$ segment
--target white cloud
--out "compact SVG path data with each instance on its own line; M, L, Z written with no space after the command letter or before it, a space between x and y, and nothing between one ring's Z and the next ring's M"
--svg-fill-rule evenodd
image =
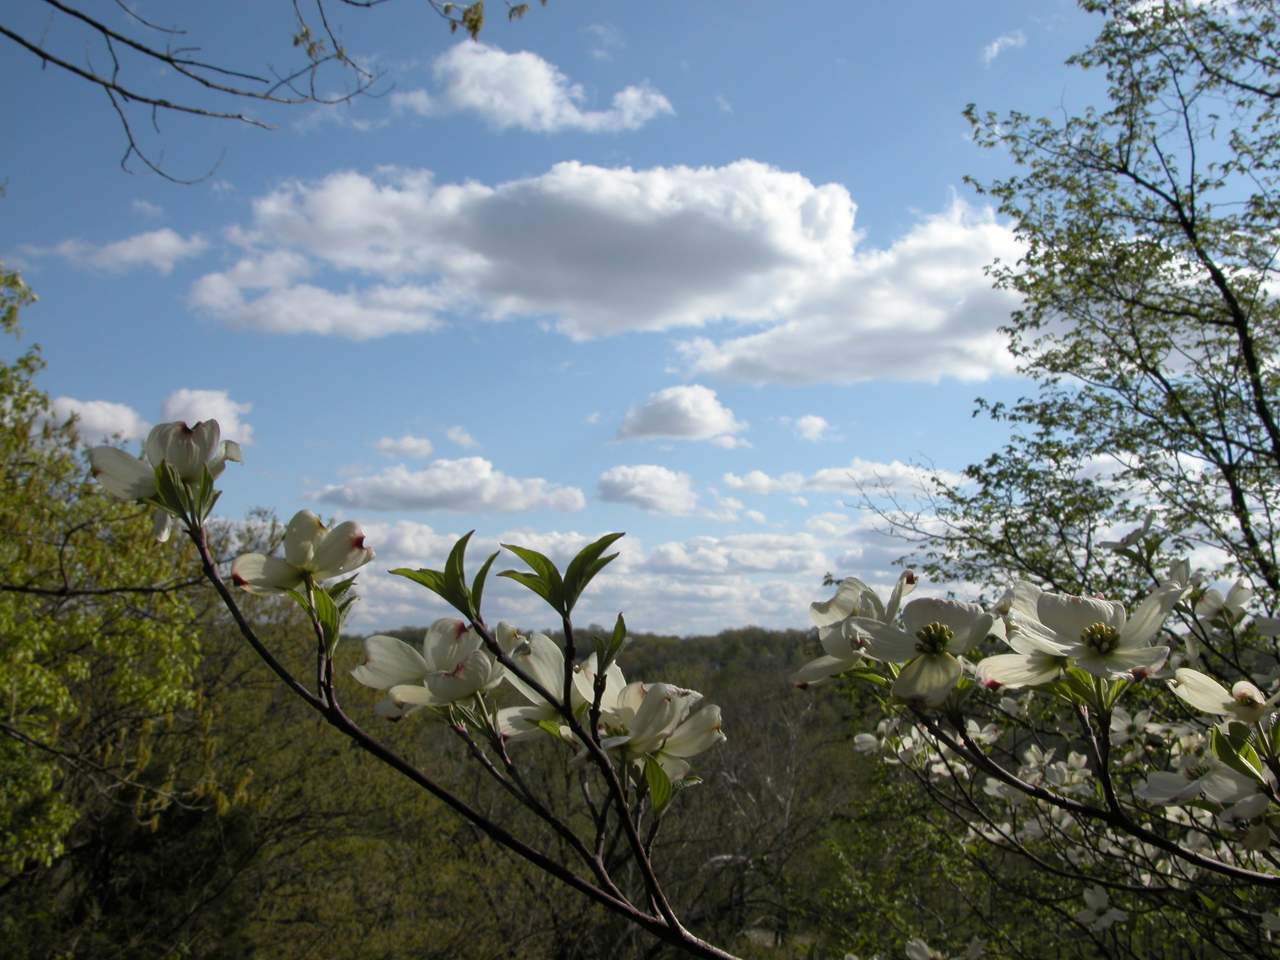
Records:
M112 272L120 272L146 267L166 275L172 272L178 261L201 254L209 245L199 234L186 238L168 227L139 234L116 242L103 245L88 244L78 240L69 240L55 246L52 251L78 264Z
M77 431L81 442L86 445L97 445L117 437L125 441L144 438L152 426L129 405L100 400L85 401L66 396L53 398L50 404L51 419L61 424L73 416L77 418Z
M392 109L399 112L415 113L421 116L429 116L442 111L428 91L418 88L402 91L398 90L392 92L389 99Z
M647 569L669 573L693 574L760 573L808 574L818 580L828 564L821 543L809 534L772 534L754 533L728 536L723 538L695 537L683 542L671 542L658 545L650 553L644 565Z
M424 459L431 455L434 447L428 438L405 434L398 438L384 437L377 440L374 445L378 451L389 456Z
M488 186L477 182L437 184L426 171L385 169L374 176L342 171L315 182L290 182L253 202L253 222L228 232L247 251L243 263L202 279L193 289L193 302L233 324L273 331L307 331L363 338L433 328L443 312L464 319L538 318L576 340L638 330L657 331L717 324L721 339L695 338L676 345L689 373L761 383L852 382L886 378L935 381L947 376L975 380L1015 370L998 327L1018 301L1012 293L993 291L983 268L998 256L1009 263L1022 254L1009 228L957 200L943 213L922 220L886 250L857 249L853 200L842 185L815 185L804 177L747 160L720 167L601 168L567 161L538 176ZM327 276L332 290L312 284ZM741 335L731 323L755 327Z
M635 505L649 512L685 515L696 509L697 496L692 487L691 477L687 474L656 465L620 465L605 471L599 478L598 491L602 500Z
M571 82L557 67L532 52L509 53L482 43L463 41L435 59L433 70L438 92L411 90L391 95L393 108L429 116L450 111L474 111L496 129L516 128L543 133L571 130L590 132L634 131L659 116L675 113L666 97L647 83L628 86L613 95L609 110L583 109L588 96L582 86Z
M644 403L629 409L618 432L619 438L627 439L644 438L674 438L694 440L709 440L722 446L733 447L741 444L733 435L746 429L747 425L737 420L730 409L722 404L713 390L701 385L687 385L667 388L650 395Z
M1012 262L1021 255L1011 229L996 222L990 209L977 213L957 199L947 212L923 220L887 250L843 258L823 277L809 276L810 285L785 318L762 331L720 340L699 337L677 345L693 375L716 375L753 383L845 383L890 379L936 382L945 376L976 381L1017 369L998 328L1018 302L1012 293L993 290L983 268L997 258Z
M354 477L340 484L326 486L312 495L317 500L346 507L376 510L446 510L488 512L510 512L541 509L575 511L585 507L585 498L579 488L556 485L542 478L509 476L494 468L493 463L483 458L472 457L454 460L440 459L415 472L402 465L393 466L377 474Z
M734 109L731 103L726 97L719 93L717 93L714 98L716 104L720 111L726 114L734 114Z
M853 494L911 496L930 489L929 478L935 475L951 484L963 483L963 477L955 472L909 464L896 460L886 463L865 460L855 457L846 465L819 469L810 475L794 472L771 475L759 470L752 470L744 474L726 473L721 480L731 489L759 495L782 493L800 494L804 490Z
M810 414L797 418L794 423L794 427L798 435L804 439L813 442L820 441L830 428L829 422L819 415Z
M981 57L983 64L989 67L996 58L1007 49L1020 48L1026 46L1026 38L1021 30L1016 30L1010 33L1002 35L989 43L984 47Z
M214 273L200 278L192 288L191 299L194 305L215 315L232 326L266 333L339 335L354 340L372 339L390 334L433 330L441 325L436 315L442 299L435 290L418 286L376 286L360 291L333 292L310 284L295 284L269 289L254 299L247 299L230 273Z
M131 208L135 214L147 219L158 219L164 215L164 211L163 207L144 199L136 198L131 201Z
M598 60L611 60L614 52L625 48L625 42L621 32L617 27L605 24L593 23L581 29L588 39L589 45L589 52L592 58Z
M449 427L446 431L446 436L450 441L459 446L466 448L471 448L479 445L466 429L458 425Z
M183 421L193 424L199 421L213 419L218 421L223 439L236 441L245 446L253 442L253 427L240 418L252 410L252 403L240 403L231 399L226 390L184 389L172 392L164 401L162 407L162 417L164 421Z

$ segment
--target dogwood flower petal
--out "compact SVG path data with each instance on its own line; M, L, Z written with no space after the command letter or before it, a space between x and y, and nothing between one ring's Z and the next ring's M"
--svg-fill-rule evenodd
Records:
M893 695L908 702L921 701L930 706L937 706L960 679L963 670L959 662L949 654L919 655L903 668L891 689Z
M92 474L109 494L119 499L131 501L144 500L156 493L154 468L144 461L132 456L118 448L104 446L94 448L89 451Z
M282 592L296 588L303 582L303 572L281 559L256 553L239 556L234 562L232 568L232 580L234 584L252 593L263 595Z
M374 689L385 690L404 684L421 683L430 671L427 662L412 646L397 638L384 635L373 635L363 641L364 655L360 664L350 672L357 682Z

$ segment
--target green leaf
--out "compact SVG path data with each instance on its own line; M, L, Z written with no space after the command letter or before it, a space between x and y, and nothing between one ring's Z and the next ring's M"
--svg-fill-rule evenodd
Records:
M1265 783L1261 770L1260 760L1250 744L1246 743L1240 748L1235 747L1228 736L1223 734L1216 726L1210 729L1210 748L1215 757L1236 771L1261 782Z
M661 813L670 801L675 790L668 776L659 763L651 757L646 757L644 767L644 775L648 788L651 802L655 813Z
M396 568L389 571L391 574L403 577L419 584L436 594L446 599L444 575L440 571L425 569Z
M535 575L530 573L512 570L501 571L498 575L516 581L541 597L552 606L558 608L555 600L551 597L543 580Z
M316 617L322 629L327 652L331 654L336 646L340 633L340 614L337 606L332 598L324 588L316 588L313 593Z
M495 560L499 556L499 552L495 551L486 560L474 578L471 589L471 600L475 610L475 617L478 621L480 617L483 592L488 573Z
M605 549L626 534L620 532L607 534L584 547L570 563L564 577L564 595L566 612L571 610L581 593L599 571L616 557L616 553L606 556L602 556Z
M160 504L178 516L182 516L186 510L186 491L185 486L175 470L166 460L155 468L155 475L158 499Z
M330 585L326 589L329 594L336 602L341 600L354 584L358 577L358 573Z
M465 555L467 544L474 533L472 529L456 542L451 550L444 569L445 587L455 606L474 619L473 613L470 608L470 593L467 588L465 578ZM463 601L459 605L458 600Z
M540 596L559 613L563 616L567 616L568 610L564 602L564 585L560 575L554 564L544 555L534 550L510 544L501 544L505 548L516 554L531 568L534 574L526 574L515 571L503 571L500 575L517 581Z
M562 739L560 726L556 721L545 719L537 722L538 727L558 740Z

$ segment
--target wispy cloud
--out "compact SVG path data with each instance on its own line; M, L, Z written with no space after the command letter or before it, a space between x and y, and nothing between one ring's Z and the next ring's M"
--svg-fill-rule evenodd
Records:
M984 66L989 67L1005 50L1024 47L1027 41L1025 36L1021 30L1017 30L1001 35L987 44L982 51L981 58Z

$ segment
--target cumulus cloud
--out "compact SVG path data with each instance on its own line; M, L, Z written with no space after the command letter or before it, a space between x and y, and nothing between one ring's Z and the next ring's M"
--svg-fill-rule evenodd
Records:
M211 419L218 421L223 439L236 441L247 446L253 441L253 427L241 418L252 411L252 404L233 401L226 390L184 389L171 392L162 403L162 417L164 421L184 421L188 423Z
M455 425L446 429L446 435L449 440L455 444L462 447L467 448L475 447L479 444L464 427Z
M428 438L405 434L398 438L382 437L375 442L375 448L380 452L389 456L424 459L431 455L434 447Z
M943 213L924 218L887 249L860 249L854 228L855 204L846 189L747 160L719 167L604 168L566 161L537 176L496 184L438 183L424 170L384 169L373 175L343 171L314 182L289 182L253 202L252 222L230 230L231 239L247 249L242 263L199 280L192 302L233 324L266 330L329 333L358 338L434 328L444 313L463 319L538 318L574 339L717 325L718 335L688 338L675 347L690 377L717 376L755 383L846 383L885 378L935 382L944 377L978 380L1015 369L998 328L1018 301L1010 292L992 290L983 268L994 259L1015 260L1022 253L1009 227L957 200ZM324 288L312 278L333 277Z
M936 382L945 376L974 381L1016 370L998 328L1018 302L1011 293L993 290L983 268L995 259L1015 260L1021 253L1010 228L997 223L990 211L976 212L957 199L946 212L923 220L888 249L848 258L829 282L815 282L799 308L764 331L722 339L694 338L678 346L692 374L711 374L754 383L848 383L890 378Z
M332 291L305 283L289 284L282 272L270 278L280 285L268 288L254 299L247 299L242 291L265 284L240 285L233 272L204 275L192 288L191 302L235 327L268 333L337 335L358 341L391 334L432 330L440 325L436 313L442 298L432 289L415 285L375 286L365 290Z
M936 476L951 484L960 484L964 477L951 471L924 467L895 460L886 463L865 460L855 457L846 465L820 469L808 475L796 471L772 475L760 470L752 470L744 474L726 473L721 480L731 489L759 495L782 493L800 494L803 490L853 494L909 496L929 489L929 477Z
M810 414L797 418L793 425L798 435L804 439L814 443L821 440L830 428L829 422L819 415Z
M1016 30L1010 33L1004 34L993 40L984 47L981 57L984 66L989 67L996 58L1006 50L1024 47L1027 39L1021 30Z
M439 459L418 471L399 464L376 474L353 477L342 483L327 486L311 495L319 501L350 508L378 510L443 510L489 512L511 512L540 509L575 511L585 507L585 497L579 488L554 484L542 478L509 476L496 469L490 461L476 456L457 460Z
M821 545L813 536L806 534L741 534L721 538L697 537L681 542L670 542L657 545L651 552L644 566L649 569L662 572L696 574L755 573L761 572L815 575L820 578L827 560Z
M115 438L128 441L144 438L152 426L131 407L124 404L100 400L85 401L66 396L58 396L50 402L50 416L55 423L63 423L75 416L77 432L81 442L86 445L100 444Z
M199 234L186 238L168 227L139 234L113 243L101 245L90 244L77 240L68 240L52 248L53 252L81 265L113 272L122 272L139 268L149 268L166 275L172 272L178 262L202 253L209 245ZM50 252L41 250L36 253Z
M485 44L464 40L437 58L432 68L438 91L412 90L392 94L392 108L427 115L459 111L475 112L496 129L516 128L543 133L571 130L590 132L615 132L636 130L657 117L675 113L667 97L646 83L628 86L613 95L610 107L604 110L583 109L588 97L582 86L571 82L557 67L532 52L509 53Z
M599 478L598 493L603 501L635 505L649 512L683 515L693 512L697 504L697 494L693 491L691 476L657 465L617 465L604 472Z
M313 275L337 276L349 285L346 292L329 294L350 302L361 296L350 288L352 278L392 285L417 277L451 309L493 319L521 316L551 317L561 332L576 338L699 325L728 316L743 321L769 321L789 313L837 266L853 256L853 202L839 185L816 186L804 178L748 160L721 167L604 168L566 161L539 176L488 186L479 183L437 184L426 171L385 170L375 176L341 171L316 182L290 182L253 202L253 224L231 230L232 240L250 249L245 265L201 279L192 294L197 305L248 325L318 330L311 302L286 324L273 315L301 290L300 279ZM368 322L359 328L370 336L430 325ZM266 276L255 265L270 258L276 268ZM327 324L328 332L352 335L343 325Z
M619 439L672 438L695 440L710 440L724 446L735 446L739 443L733 435L745 430L747 425L737 420L730 409L722 404L713 390L701 385L687 385L667 388L650 395L645 402L630 409L625 416L618 433Z

